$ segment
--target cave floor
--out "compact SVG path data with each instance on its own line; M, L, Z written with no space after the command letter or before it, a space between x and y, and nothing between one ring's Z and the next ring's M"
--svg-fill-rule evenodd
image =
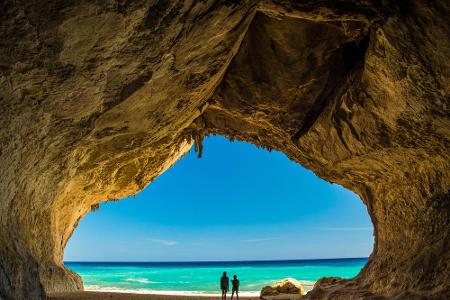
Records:
M107 300L115 299L128 300L190 300L194 299L211 300L219 299L222 297L218 296L178 295L161 295L141 294L125 293L103 292L96 292L84 291L82 292L53 293L49 297L50 300ZM259 299L258 297L240 297L241 300L250 300ZM230 300L230 295L226 297Z

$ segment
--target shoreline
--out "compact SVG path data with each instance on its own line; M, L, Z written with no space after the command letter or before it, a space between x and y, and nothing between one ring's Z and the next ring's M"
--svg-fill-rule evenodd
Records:
M161 290L133 289L112 289L114 288L108 289L90 289L88 288L83 291L84 292L104 293L125 294L150 295L159 296L179 296L202 297L219 297L222 295L218 292L216 293L212 293L197 291L183 291ZM243 291L238 293L240 297L259 297L261 291ZM229 291L226 296L231 295L231 291Z
M99 291L82 291L78 292L73 292L53 293L48 295L50 300L116 300L120 299L125 300L190 300L202 298L200 299L204 300L214 300L222 298L220 294L159 294L155 293L149 294L121 292ZM259 299L259 295L257 296L246 296L245 293L239 294L239 299L244 300L254 300ZM227 299L231 299L231 293L227 294Z
M97 288L90 286L85 286L84 291L80 292L84 292L105 293L122 294L149 295L160 296L178 296L185 297L183 296L194 297L211 297L215 298L221 296L220 292L195 291L195 290L190 291L164 290L155 290L143 288L129 289L111 287L105 288ZM254 291L239 291L239 297L259 298L260 290ZM304 287L306 292L310 291L314 287L315 282L306 282L301 280L299 281ZM231 296L231 290L226 294Z
M120 289L114 290L98 290L86 289L85 291L52 293L48 295L50 300L130 300L191 300L195 299L212 300L221 299L221 295L218 293L205 293L193 291L169 291L129 290ZM260 292L255 291L249 292L239 292L239 299L244 300L255 300L260 299ZM231 291L227 295L227 299L231 299Z

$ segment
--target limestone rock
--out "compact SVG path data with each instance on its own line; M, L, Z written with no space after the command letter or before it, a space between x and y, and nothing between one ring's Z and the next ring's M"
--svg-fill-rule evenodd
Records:
M303 295L305 290L304 289L303 285L298 281L292 278L287 278L277 282L274 286L274 288L281 293L290 294L301 294Z
M260 297L262 298L266 296L276 296L280 294L280 292L275 288L271 286L266 286L264 287L263 287L260 293Z
M324 278L320 278L314 285L314 288L321 286L333 284L336 284L345 280L339 277L322 277Z
M261 298L265 298L268 296L276 296L284 294L304 295L305 291L305 290L302 284L298 281L292 278L287 278L277 282L277 283L272 286L267 286L262 289L260 295Z
M101 0L97 1L3 0L0 4L0 299L45 299L48 292L83 290L80 277L63 266L64 247L81 218L99 203L132 195L142 190L195 144L200 152L202 138L211 133L281 151L325 180L341 185L357 193L365 204L374 226L375 244L367 265L355 278L317 286L304 299L446 299L450 298L450 41L450 7L448 1L363 1L359 0L289 1L268 0L226 1Z

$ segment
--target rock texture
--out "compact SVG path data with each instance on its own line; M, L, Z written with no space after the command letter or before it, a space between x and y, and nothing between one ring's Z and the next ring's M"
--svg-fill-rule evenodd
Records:
M280 151L326 180L340 184L357 193L366 205L375 229L375 246L368 263L358 276L349 280L322 281L305 299L442 299L450 297L450 113L449 105L450 29L448 1L326 1L188 1L151 1L103 0L93 1L3 0L0 6L0 299L44 299L47 292L81 290L81 278L65 268L62 261L64 248L79 220L100 202L117 199L136 193L169 167L195 143L201 155L201 139L207 134L218 134Z
M273 296L279 296L281 295L284 300L289 294L298 295L305 295L305 290L302 284L296 280L292 278L287 278L277 282L277 283L272 286L267 286L262 289L260 295L260 299L273 299Z

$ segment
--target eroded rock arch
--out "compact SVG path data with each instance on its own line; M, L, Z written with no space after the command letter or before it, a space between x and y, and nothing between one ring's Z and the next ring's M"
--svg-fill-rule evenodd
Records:
M312 299L343 299L379 297L418 298L423 296L441 298L450 295L450 189L449 52L449 7L445 1L404 1L400 3L372 1L264 1L10 1L0 3L0 165L0 299L41 299L48 292L82 289L81 279L63 266L63 250L79 220L97 203L135 194L172 164L196 142L201 152L201 139L208 134L219 134L281 151L327 180L338 183L359 194L367 206L375 228L374 251L362 272L352 280L334 282L325 280L306 297Z

